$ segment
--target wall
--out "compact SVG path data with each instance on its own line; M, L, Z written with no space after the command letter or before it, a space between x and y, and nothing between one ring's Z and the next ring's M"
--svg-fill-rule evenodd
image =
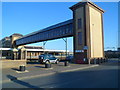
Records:
M84 7L82 7L75 10L75 16L76 18L75 19L76 23L75 21L76 25L75 27L76 29L75 36L76 34L75 41L75 46L76 50L83 50L84 42ZM78 34L80 32L82 32L82 43L83 44L79 45L78 40L79 39ZM81 17L82 22L82 24L81 22L82 28L80 29L78 29L78 19L80 19Z
M2 69L7 68L19 68L20 65L26 65L26 60L0 60L0 63L2 63Z
M104 46L103 48L103 43L102 28L102 19L101 12L98 11L92 7L89 7L90 15L90 38L91 42L90 40L91 46L90 44L91 48L91 58L94 57L92 58L103 57L103 50Z

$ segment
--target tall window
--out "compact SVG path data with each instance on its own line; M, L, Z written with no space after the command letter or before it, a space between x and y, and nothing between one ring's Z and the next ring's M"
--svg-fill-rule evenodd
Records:
M78 20L78 29L82 29L82 22L81 18L79 19Z
M82 32L78 32L78 44L81 45L82 45Z

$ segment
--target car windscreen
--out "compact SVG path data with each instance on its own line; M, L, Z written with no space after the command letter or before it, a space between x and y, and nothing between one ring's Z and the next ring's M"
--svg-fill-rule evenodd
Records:
M52 60L56 60L56 58L54 57L50 57L47 59Z

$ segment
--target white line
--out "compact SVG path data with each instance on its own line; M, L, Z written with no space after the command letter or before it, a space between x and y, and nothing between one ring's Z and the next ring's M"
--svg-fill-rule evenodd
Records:
M70 70L60 71L63 72L69 72L74 71L81 70L94 67L98 66L100 65L93 65L91 66L80 68Z

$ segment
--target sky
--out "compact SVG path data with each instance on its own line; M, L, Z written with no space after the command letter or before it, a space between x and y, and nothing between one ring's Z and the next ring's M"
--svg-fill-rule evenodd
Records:
M75 2L3 2L2 5L2 38L8 36L9 36L14 33L19 33L25 35L38 30L45 28L58 23L68 20L73 18L72 11L68 8L75 4L77 3ZM95 2L95 4L96 4L104 10L105 10L105 13L103 14L104 24L104 45L105 49L108 47L113 47L117 48L118 44L118 7L118 3L116 2ZM47 41L45 48L48 49L65 50L65 43L63 39L59 39L55 40ZM72 51L73 49L73 38L71 37L69 38L68 39L68 50ZM40 43L29 44L31 45L43 46L43 42L39 42Z

